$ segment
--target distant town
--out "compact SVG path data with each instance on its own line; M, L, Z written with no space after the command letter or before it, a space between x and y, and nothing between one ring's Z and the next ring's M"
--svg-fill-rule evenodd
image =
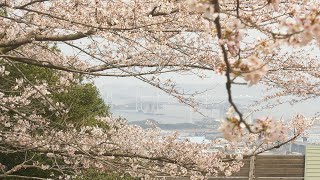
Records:
M121 117L126 119L131 124L137 125L143 128L152 128L152 126L162 129L164 134L175 132L179 132L179 137L183 139L187 138L191 141L198 143L204 143L213 139L222 138L222 134L218 129L220 125L220 121L224 118L227 111L230 105L225 101L225 97L217 97L213 95L215 93L204 93L196 97L196 100L201 103L196 110L184 104L182 104L176 101L170 96L160 93L156 91L152 93L146 93L140 88L136 88L136 92L128 95L123 93L123 98L119 99L119 93L116 97L111 93L106 93L103 97L109 106L114 117ZM305 154L305 146L319 141L316 129L320 127L316 125L308 131L308 137L303 137L291 143L266 153L275 154ZM241 95L236 98L239 107L247 121L251 122L262 113L254 112L254 107L247 106L256 100L256 99L248 95ZM151 91L143 89L145 91Z

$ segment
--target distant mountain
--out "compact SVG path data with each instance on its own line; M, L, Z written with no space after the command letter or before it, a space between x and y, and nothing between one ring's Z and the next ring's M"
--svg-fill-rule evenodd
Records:
M161 128L159 129L168 130L173 130L190 129L199 129L204 127L202 126L191 123L186 123L168 124L161 124L156 121L152 119L146 119L148 120L139 121L135 121L129 122L129 124L136 125L137 125L145 129L148 128L154 127L155 126Z

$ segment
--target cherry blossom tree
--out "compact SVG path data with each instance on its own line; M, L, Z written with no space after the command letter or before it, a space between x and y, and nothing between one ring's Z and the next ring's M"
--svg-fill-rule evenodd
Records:
M113 1L97 0L0 0L0 76L5 85L0 88L0 131L0 153L26 152L35 152L49 158L50 162L39 162L31 158L16 166L9 168L0 163L0 177L15 177L26 178L15 173L22 169L35 168L54 171L52 177L68 178L79 175L84 169L95 168L102 171L111 171L136 177L151 178L163 175L176 176L189 176L196 179L217 175L222 172L226 175L230 175L242 167L241 159L245 156L251 156L280 146L296 139L311 124L299 115L285 122L270 117L257 119L253 125L248 122L234 102L232 94L232 86L240 84L252 86L260 82L272 88L281 89L276 94L265 97L266 101L284 96L293 97L292 102L319 97L319 61L317 56L310 52L319 50L320 32L319 1L277 0L255 1L223 0L189 0L185 1L173 0L117 0ZM165 73L182 73L192 72L201 77L205 77L207 72L214 72L226 75L226 92L231 107L220 128L229 142L226 151L241 147L242 154L227 158L227 152L209 152L210 148L220 142L214 141L207 144L194 144L187 141L177 141L177 134L162 137L158 128L145 130L110 117L96 117L108 127L86 126L75 128L72 124L55 122L43 111L48 110L63 119L68 116L68 107L52 98L52 92L66 92L69 86L78 80L73 77L80 74L87 78L99 76L133 77L160 89L195 109L198 103L176 88L176 83L169 79L163 79L159 75ZM54 84L44 80L30 79L18 68L19 64L53 69L58 81ZM11 81L9 75L17 72L21 78Z

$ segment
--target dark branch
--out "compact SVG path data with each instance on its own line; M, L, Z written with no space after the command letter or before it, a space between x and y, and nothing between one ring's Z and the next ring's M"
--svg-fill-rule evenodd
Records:
M240 123L243 123L246 127L250 133L253 133L248 123L246 123L241 112L240 111L233 101L232 96L231 87L232 81L230 76L232 69L231 71L231 66L228 60L228 54L226 49L224 45L220 45L223 54L223 58L226 65L226 72L225 74L227 78L226 87L228 95L228 100L231 105L239 116L240 120ZM222 34L220 20L219 14L214 21L217 31L217 35L219 39L222 39ZM214 4L214 12L216 13L220 13L220 9L219 2L218 0L211 0L212 4Z
M30 34L23 38L17 39L13 41L3 42L0 43L0 47L10 47L14 46L15 47L20 46L25 44L30 43L34 41L68 41L77 40L88 36L94 33L92 32L94 31L89 31L85 33L79 32L74 34L60 35L44 35Z
M36 0L32 1L23 5L16 7L20 9L23 8L24 8L28 6L33 5L33 4L43 2L48 1L50 0Z

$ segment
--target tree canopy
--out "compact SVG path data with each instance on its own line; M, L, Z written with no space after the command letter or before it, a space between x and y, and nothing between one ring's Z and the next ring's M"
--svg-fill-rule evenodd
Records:
M249 123L234 101L231 88L236 85L246 85L251 86L262 83L270 88L275 89L275 93L265 97L264 101L269 102L275 100L281 103L282 96L293 103L310 99L318 100L320 69L318 56L320 36L320 2L316 0L305 1L289 0L240 1L236 0L124 0L107 1L103 0L68 0L64 1L46 0L0 0L0 75L1 79L0 100L0 152L6 154L32 151L47 157L55 163L39 162L33 159L26 159L21 163L9 168L0 163L0 177L18 177L15 173L22 169L53 169L60 172L60 178L74 178L86 169L93 168L100 171L127 174L134 177L152 178L164 175L171 176L189 176L195 179L216 175L221 171L226 175L230 175L242 166L241 159L245 156L252 156L280 146L298 138L310 124L301 114L285 121L279 120L269 117L257 119L254 123ZM207 144L195 144L188 141L179 141L176 133L163 137L159 129L142 129L111 117L93 85L78 83L83 79L99 76L111 77L133 77L160 89L176 98L180 101L196 109L198 104L193 97L177 87L173 80L163 78L161 74L190 72L200 77L206 78L208 72L222 74L226 77L226 89L227 99L231 106L220 128L228 142L227 150L241 149L241 154L231 156L231 160L226 161L226 151L210 152L210 147L217 145L221 141L213 141ZM319 118L319 112L314 112L315 116L310 118Z
M96 125L107 128L106 124L102 124L94 118L97 116L106 116L110 115L109 109L101 98L97 89L93 84L80 82L82 76L78 76L78 81L74 82L63 92L58 92L52 91L51 97L53 102L56 102L63 105L68 108L68 116L61 118L60 116L53 113L48 109L46 109L40 114L45 117L56 123L52 127L59 129L64 129L66 124L73 124L74 126L79 128L88 125ZM57 85L59 76L56 76L56 70L33 66L29 66L25 64L15 63L15 64L3 66L9 71L12 72L5 77L0 77L0 85L1 89L10 89L12 84L8 82L24 81L24 79L30 81L29 83L32 84L37 83L37 81L41 81L48 82L49 89L60 89ZM33 162L47 163L53 165L52 160L46 156L40 153L34 152L31 150L27 150L23 152L0 153L0 163L10 169L23 162L27 159L29 159ZM14 173L14 175L19 176L46 178L52 178L52 174L62 174L55 170L51 170L34 168L21 169ZM14 89L11 93L7 92L7 95L12 96L19 94L19 87L14 87ZM31 104L35 108L42 106L41 102L33 101L28 106L29 111ZM15 109L20 112L25 111L23 107ZM88 177L93 176L91 171ZM107 174L103 176L108 178ZM5 64L3 61L1 64ZM98 176L98 173L94 174Z

